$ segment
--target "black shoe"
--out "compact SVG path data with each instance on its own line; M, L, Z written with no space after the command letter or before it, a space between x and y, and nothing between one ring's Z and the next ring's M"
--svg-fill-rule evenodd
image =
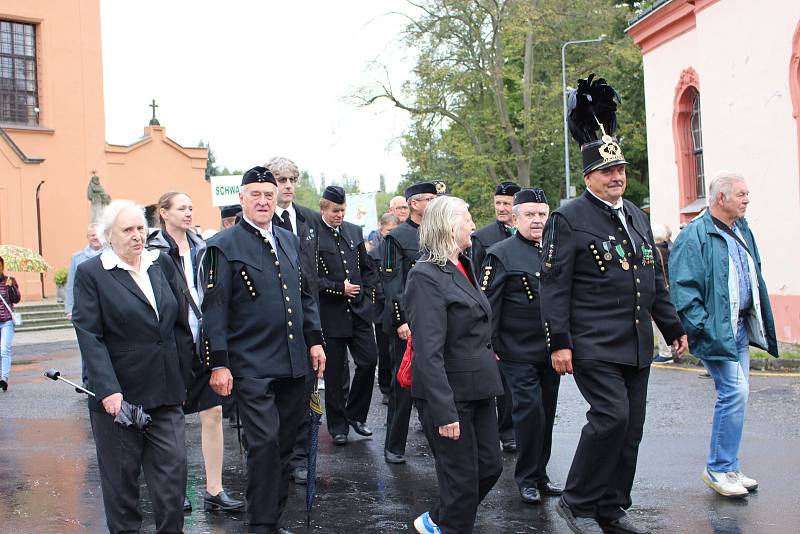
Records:
M364 423L356 421L350 421L350 425L356 433L362 436L373 436L373 431Z
M291 477L295 484L302 485L307 484L308 477L308 473L307 468L303 467L295 467L291 472Z
M511 453L515 453L517 450L516 440L512 439L502 442L502 450L505 452Z
M2 391L7 391L8 387L8 384L6 380L0 380L0 389L4 390Z
M192 505L188 498L186 497L184 498L183 507L183 512L186 513L191 513L192 511Z
M520 493L522 501L529 504L538 504L542 502L541 496L538 489L534 487L524 487L520 489Z
M382 401L381 401L383 405L388 405L389 403L389 399L388 395L384 393L383 395L382 393Z
M610 521L600 520L599 523L604 532L608 534L650 534L651 531L636 524L627 514L621 517Z
M244 509L244 501L231 498L222 490L215 496L210 495L208 492L205 492L204 499L204 507L205 511L215 512L218 511L227 511L229 512L240 511Z
M556 511L566 522L571 531L577 534L604 534L603 530L595 519L587 517L576 517L561 497L556 506Z
M384 452L385 462L392 464L404 464L406 461L403 454L399 454L386 450Z
M544 482L537 483L537 488L542 495L555 496L561 495L563 493L563 489L554 485L549 481Z
M335 434L333 437L333 443L336 445L341 446L346 444L347 442L347 435L345 434Z

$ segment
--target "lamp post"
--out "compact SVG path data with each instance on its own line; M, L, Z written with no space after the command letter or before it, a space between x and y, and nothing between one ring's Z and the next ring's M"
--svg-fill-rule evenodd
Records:
M566 188L566 199L569 199L571 195L571 185L569 161L569 147L568 134L567 111L566 76L565 67L565 51L567 46L573 44L596 43L603 41L607 36L603 34L595 39L566 41L562 46L561 51L562 81L563 111L564 147L564 157Z

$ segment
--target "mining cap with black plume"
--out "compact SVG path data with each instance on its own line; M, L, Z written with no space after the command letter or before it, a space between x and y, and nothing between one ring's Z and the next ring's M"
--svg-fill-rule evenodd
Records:
M595 170L627 163L617 140L612 136L617 127L616 109L621 100L619 94L602 78L595 79L592 73L587 79L579 79L577 89L573 89L569 94L567 108L568 112L567 121L570 133L581 147L584 176Z

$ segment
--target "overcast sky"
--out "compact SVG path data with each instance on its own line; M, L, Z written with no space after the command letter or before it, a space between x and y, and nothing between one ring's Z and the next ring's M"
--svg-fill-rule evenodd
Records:
M143 0L133 1L101 0L106 130L107 141L126 145L139 137L151 114L150 100L156 98L158 119L173 140L192 147L200 140L210 141L219 166L247 169L275 155L287 156L318 179L323 172L329 184L344 174L359 178L363 191L377 190L379 174L385 174L390 188L397 184L406 167L400 152L399 139L408 122L407 114L386 104L360 109L344 99L357 88L381 78L383 74L368 65L376 60L389 66L392 83L399 85L407 77L413 58L400 44L397 37L406 22L403 17L386 13L410 10L403 0L284 1L206 0Z

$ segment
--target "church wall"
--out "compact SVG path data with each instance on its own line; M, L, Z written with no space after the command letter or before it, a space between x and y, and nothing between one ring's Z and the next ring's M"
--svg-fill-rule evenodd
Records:
M651 38L644 52L644 60L652 221L675 225L679 219L677 172L671 122L676 86L683 70L691 66L697 71L700 89L706 184L722 169L744 174L751 192L748 219L759 244L765 279L770 291L778 338L784 342L800 343L800 250L795 245L798 226L795 220L800 208L800 178L798 174L798 127L793 116L789 84L789 67L792 51L792 38L800 21L800 4L794 0L776 0L764 3L745 0L722 0L696 11L695 28L654 46ZM641 28L629 31L634 38Z

